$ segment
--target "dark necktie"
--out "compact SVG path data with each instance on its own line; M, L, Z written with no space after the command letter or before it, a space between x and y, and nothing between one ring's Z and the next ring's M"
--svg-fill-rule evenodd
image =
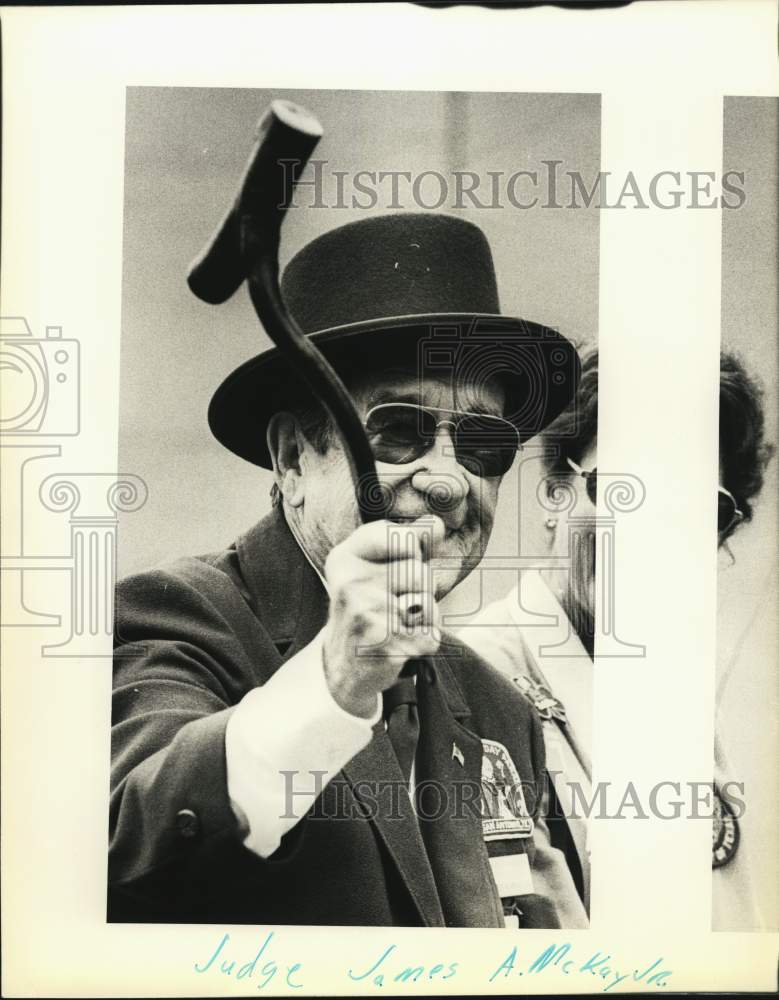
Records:
M387 734L391 742L397 759L408 785L419 738L419 721L415 680L413 672L404 668L397 682L383 692L383 716L387 726Z

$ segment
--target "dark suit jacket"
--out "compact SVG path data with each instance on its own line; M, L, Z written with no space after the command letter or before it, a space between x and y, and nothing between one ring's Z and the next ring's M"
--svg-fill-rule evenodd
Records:
M406 795L396 797L396 809L371 809L371 782L399 783L404 780L380 721L371 741L325 789L314 808L285 837L274 855L265 861L246 848L227 793L224 735L230 713L248 691L266 681L288 659L310 642L326 621L328 596L291 534L280 511L274 511L221 555L182 559L169 567L124 579L117 591L112 738L108 920L131 921L464 926L504 926L503 908L489 864L489 855L526 852L533 867L533 838L484 841L481 819L475 809L448 810L439 820L419 822ZM481 782L482 737L498 741L507 748L523 782L528 811L536 814L544 755L540 726L530 705L510 682L484 664L471 650L451 639L418 682L421 724L416 781L434 778L447 789ZM523 926L557 926L551 901L535 894L519 899ZM463 762L452 756L455 743Z

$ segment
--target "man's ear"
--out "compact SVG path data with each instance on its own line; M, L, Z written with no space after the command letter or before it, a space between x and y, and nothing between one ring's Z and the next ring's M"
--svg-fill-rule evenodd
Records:
M267 427L266 438L268 449L272 460L275 479L284 500L293 507L299 507L303 502L305 494L305 483L301 467L301 449L304 440L297 427L297 422L290 412L280 412L273 415Z

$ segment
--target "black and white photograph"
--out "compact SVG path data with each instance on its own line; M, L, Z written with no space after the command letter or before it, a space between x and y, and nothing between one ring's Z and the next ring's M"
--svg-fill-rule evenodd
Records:
M159 570L132 573L117 588L109 919L433 926L587 927L586 857L580 861L567 831L548 830L541 729L526 675L496 670L493 650L475 651L507 629L469 629L473 610L488 617L519 556L539 567L554 560L551 523L526 525L520 478L535 488L556 463L573 476L559 442L536 443L551 427L567 443L581 424L574 396L597 319L598 212L594 205L559 213L554 227L543 222L565 182L567 200L599 175L598 95L301 93L129 90L120 461L150 483L150 500L121 533L120 565L145 566L159 559L161 535L172 557L193 544L224 551ZM306 366L272 347L245 297L218 310L208 287L209 257L185 275L223 211L222 201L256 132L282 144L267 154L260 139L243 183L254 192L267 155L282 161L264 181L271 212L292 180L295 130L314 132L306 107L331 125L296 184L281 226L281 298L293 321L318 345L355 401L359 426L341 436L306 379ZM378 478L360 501L350 468L365 435ZM198 503L181 510L181 476L196 460ZM159 394L160 382L183 378L182 393ZM231 371L224 361L267 347ZM594 583L584 552L573 564ZM588 360L584 382L597 385L597 368ZM457 601L469 575L477 585ZM202 878L206 850L213 881ZM243 281L241 270L216 281Z
M2 387L3 994L12 996L453 995L763 991L775 989L779 923L779 615L779 166L779 68L774 0L620 4L310 4L169 8L4 8Z

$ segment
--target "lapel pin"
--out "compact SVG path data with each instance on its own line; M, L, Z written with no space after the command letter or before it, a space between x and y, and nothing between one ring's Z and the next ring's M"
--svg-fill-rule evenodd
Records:
M460 766L464 767L464 756L462 752L454 741L452 748L452 759L455 760L455 759L459 762Z

